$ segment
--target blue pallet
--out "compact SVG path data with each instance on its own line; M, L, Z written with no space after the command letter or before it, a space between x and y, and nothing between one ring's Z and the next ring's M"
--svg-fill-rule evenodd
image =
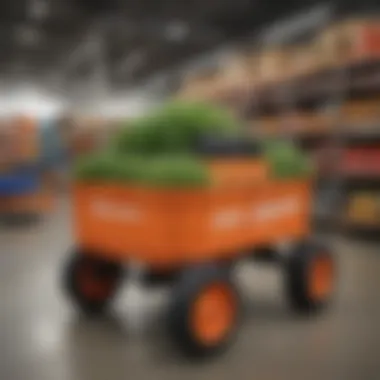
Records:
M34 171L24 170L20 170L22 171L12 173L0 174L0 196L6 196L23 195L33 193L37 191L39 187L39 179L37 175Z

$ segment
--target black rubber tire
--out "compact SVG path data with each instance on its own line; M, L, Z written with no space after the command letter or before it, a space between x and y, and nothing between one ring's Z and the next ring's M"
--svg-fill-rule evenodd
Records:
M124 275L121 263L111 262L81 253L73 253L69 259L63 274L63 285L65 293L75 306L77 308L86 315L98 315L104 312L108 307L117 293ZM104 298L100 299L91 299L87 296L84 293L80 286L78 274L83 267L84 266L90 267L96 281L112 281L112 285L110 290Z
M336 283L336 262L331 251L322 244L307 242L299 245L290 253L285 262L285 285L286 295L290 305L294 311L301 313L314 313L325 309L332 300L334 292L334 288L327 298L317 300L312 298L309 293L308 281L309 281L310 266L314 260L322 255L327 256L332 262L333 266L334 286Z
M231 278L231 272L228 266L221 264L205 264L186 269L181 275L178 281L174 286L174 290L170 304L168 316L167 320L168 324L169 336L177 347L185 356L193 358L200 358L217 354L221 352L231 345L236 335L239 323L241 311L241 302L238 291ZM211 346L205 344L201 342L195 337L190 324L190 314L192 305L203 289L208 285L215 282L219 282L227 284L233 293L236 300L236 314L235 319L230 331L224 339L216 344Z

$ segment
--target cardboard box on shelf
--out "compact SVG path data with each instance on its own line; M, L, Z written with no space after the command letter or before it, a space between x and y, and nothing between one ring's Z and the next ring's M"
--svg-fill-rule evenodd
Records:
M180 99L193 100L199 100L201 99L206 100L212 97L220 88L221 82L220 70L216 70L209 73L199 73L186 79L177 93L176 97Z
M347 54L346 49L345 45L342 41L342 31L338 25L334 25L327 28L322 32L318 35L315 41L315 47L317 51L319 56L321 57L322 65L326 67L336 66L340 64L343 60L345 55Z
M34 120L27 118L19 118L14 121L14 127L17 135L16 138L17 140L15 144L16 149L16 153L22 161L28 162L37 160L39 152L39 148L38 144L39 140L39 134L36 122Z
M348 202L346 213L346 218L349 222L361 224L371 224L380 223L380 194L372 192L359 192L351 195Z
M323 113L295 111L291 113L269 117L261 118L259 121L260 129L266 133L271 135L293 133L312 134L325 133L331 131L333 126L334 120L331 115Z
M235 56L230 59L220 71L217 86L214 86L214 90L211 95L212 100L213 99L222 101L227 100L228 102L239 103L243 102L250 92L252 88L251 80L248 66L245 56Z
M36 123L32 120L24 118L16 118L5 121L1 124L0 131L0 170L7 170L14 166L35 163L37 160L40 152L39 139L39 132Z
M308 133L313 134L324 133L332 130L333 123L333 119L331 115L325 113L302 111L296 111L292 116L292 121L295 126L295 130L306 134Z
M227 62L225 66L221 71L221 80L228 84L230 82L235 83L241 83L245 84L250 79L249 74L248 62L244 56L237 56L232 58Z
M288 78L290 74L291 56L291 52L287 51L288 50L278 48L273 50L265 51L261 54L260 59L259 67L260 79L264 82L275 82L284 80Z
M341 108L341 121L347 128L351 128L364 129L368 126L380 129L379 121L380 119L380 98L374 98L376 99L371 99L351 101L345 103Z
M296 77L315 73L319 71L323 67L323 63L314 44L299 46L292 47L289 53L291 53L289 61L289 69L291 77Z
M343 111L350 114L367 115L379 115L380 111L380 97L376 97L378 98L360 100L350 101L345 103L342 107L342 111Z
M380 177L380 144L379 146L363 147L352 147L345 149L342 153L340 163L342 171L348 175L354 176L375 177Z
M335 116L329 113L314 113L309 116L310 120L309 121L309 129L317 133L320 132L332 132L335 124Z
M266 117L263 117L259 119L254 123L257 130L260 135L265 136L274 136L280 133L281 131L282 120L277 116L270 116Z
M255 53L257 54L251 54L246 58L246 62L249 79L250 83L251 83L252 87L258 87L263 81L263 79L260 72L260 66L261 62L259 53Z
M41 213L50 212L54 210L55 204L55 198L54 193L42 190L41 191L31 194L24 195L20 196L7 196L0 200L0 213L18 213L22 214L29 213Z
M350 59L355 60L359 60L363 59L380 58L380 19L375 20L355 20L348 22L346 28L349 39L353 41L353 44Z
M77 131L72 137L69 148L72 157L74 157L93 152L101 148L102 146L99 136L98 131L92 131L89 129L83 129Z

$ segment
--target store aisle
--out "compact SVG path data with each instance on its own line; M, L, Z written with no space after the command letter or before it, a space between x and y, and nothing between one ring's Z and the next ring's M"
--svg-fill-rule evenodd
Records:
M111 316L98 320L87 320L77 317L61 294L58 280L65 254L72 244L68 203L63 201L58 211L40 223L16 229L0 227L0 333L1 339L0 380L41 380L160 379L164 380L195 379L274 379L311 380L315 379L334 380L378 379L380 364L378 357L380 350L380 254L379 249L345 241L336 242L341 268L341 278L337 301L327 313L309 320L295 316L288 311L282 298L279 271L267 267L247 265L242 267L239 275L245 296L246 314L237 342L226 355L211 361L195 364L182 360L166 342L162 321L168 292L158 290L147 292L129 286L124 289Z

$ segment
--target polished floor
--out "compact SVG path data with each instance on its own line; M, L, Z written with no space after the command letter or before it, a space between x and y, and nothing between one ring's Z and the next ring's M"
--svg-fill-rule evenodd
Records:
M258 265L242 265L239 275L240 285L244 295L246 315L235 345L222 357L200 363L189 362L180 357L166 341L162 321L169 292L157 289L148 291L127 283L118 299L112 314L99 320L87 320L78 316L61 294L59 280L62 264L72 244L68 203L63 202L54 214L37 223L20 227L0 226L0 380L88 380L155 379L170 380L193 379L306 380L360 380L380 380L380 248L342 240L334 241L340 264L340 280L335 302L327 312L315 318L300 318L289 312L282 295L281 272L273 267Z

